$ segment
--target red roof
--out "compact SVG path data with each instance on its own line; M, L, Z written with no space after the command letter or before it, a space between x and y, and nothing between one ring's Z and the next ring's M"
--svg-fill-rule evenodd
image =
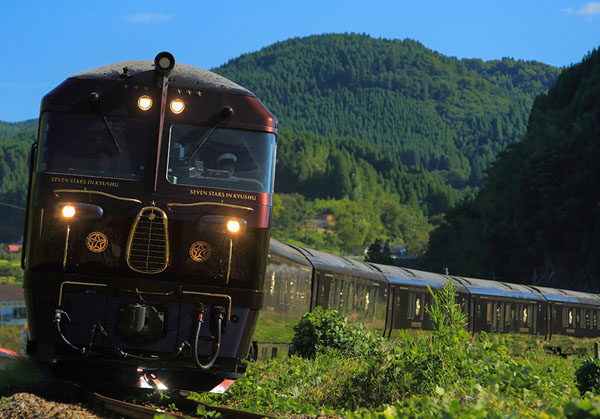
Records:
M22 245L20 244L9 244L8 247L10 253L15 253L21 250Z
M4 348L0 348L0 356L9 357L15 357L20 355L16 352Z
M4 285L0 284L0 301L24 301L24 293L22 285Z

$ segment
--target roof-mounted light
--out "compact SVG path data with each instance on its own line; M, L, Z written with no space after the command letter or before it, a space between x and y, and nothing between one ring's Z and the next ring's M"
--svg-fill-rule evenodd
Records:
M152 100L149 96L145 95L138 97L138 106L141 110L145 111L150 109L152 105Z
M185 103L180 99L173 99L170 104L170 108L173 113L178 114L182 113L185 108Z
M173 55L168 52L160 52L155 58L155 71L163 76L167 76L171 72L175 65L175 61Z

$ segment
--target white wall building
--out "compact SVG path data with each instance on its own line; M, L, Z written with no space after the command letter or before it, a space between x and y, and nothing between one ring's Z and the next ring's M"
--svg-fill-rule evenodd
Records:
M23 289L21 285L0 285L0 325L23 326L26 324L26 313Z

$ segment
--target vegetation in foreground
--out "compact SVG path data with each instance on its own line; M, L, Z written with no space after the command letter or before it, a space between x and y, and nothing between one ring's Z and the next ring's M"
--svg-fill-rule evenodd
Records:
M44 381L46 378L38 368L34 362L25 357L21 357L14 360L10 368L4 370L0 370L0 396L4 397L11 394L11 390L15 388L22 388L32 384Z
M226 394L193 394L194 398L213 405L220 405L278 416L327 414L332 417L359 418L439 417L450 418L503 418L508 417L575 418L600 417L600 397L595 396L600 390L600 361L586 357L567 359L547 354L540 345L523 350L522 343L511 337L496 337L492 339L483 333L472 339L464 329L465 317L454 302L454 290L451 285L435 296L436 304L428 310L435 327L431 333L403 333L399 339L392 341L375 336L361 325L352 324L339 312L318 310L305 314L295 328L293 356L250 364L246 377L235 383ZM0 396L9 394L11 388L20 387L43 379L28 359L21 359L9 370L0 372ZM208 417L219 415L206 411Z
M23 283L23 271L20 264L21 252L10 253L8 250L8 246L4 244L0 244L0 284L14 285Z
M600 399L593 394L600 386L600 362L584 358L567 359L547 354L541 346L520 350L513 337L501 337L493 341L484 332L472 339L464 328L466 319L454 301L454 290L450 284L439 294L435 295L436 305L427 309L435 324L432 333L403 333L397 341L391 341L376 337L359 325L350 324L340 313L319 310L305 314L295 329L293 355L287 358L251 363L245 379L239 380L226 394L195 394L194 397L204 402L280 416L295 414L325 414L353 418L435 417L462 418L540 417L551 418L600 417Z

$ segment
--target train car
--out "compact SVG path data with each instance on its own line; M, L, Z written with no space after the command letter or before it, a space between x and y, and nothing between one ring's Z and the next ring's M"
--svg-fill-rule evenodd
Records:
M150 381L197 388L228 377L240 377L264 296L265 270L269 243L277 129L277 120L252 92L216 74L188 65L176 63L172 55L165 52L150 60L124 62L101 67L69 77L42 99L38 139L32 149L23 257L25 296L29 326L28 354L38 362L52 365L55 371L71 373L73 379L108 380L127 385Z
M307 259L314 268L311 299L311 308L319 306L326 310L337 310L346 314L349 320L356 323L361 323L371 330L383 335L385 331L389 292L389 283L381 273L372 265L340 256L301 247L296 247Z
M271 358L287 355L293 338L293 328L305 312L309 312L313 310L311 295L312 293L314 268L307 258L296 248L271 238L265 284L265 293L264 306L260 314L253 337L253 344L251 358Z
M550 340L552 336L559 334L577 337L594 337L600 335L600 295L473 278L450 276L393 266L361 262L297 246L290 246L272 239L270 248L265 303L255 335L259 357L264 358L285 354L293 337L293 327L305 311L310 311L318 306L351 314L350 320L362 322L388 337L395 337L401 329L431 329L432 325L426 308L434 302L430 291L436 292L451 280L456 293L456 303L461 305L468 321L467 330L472 333L484 332L492 334L524 334L538 336ZM348 303L348 284L359 284L371 290L371 295L387 295L387 301L378 300L378 307L386 307L385 314L378 308L378 322L366 319Z
M596 337L600 336L600 296L596 294L585 293L576 291L558 289L537 286L531 287L542 295L547 302L548 317L546 321L549 339L554 335L563 335L577 337Z
M547 303L543 295L528 286L488 280L462 277L453 277L456 281L460 283L468 290L470 297L469 324L472 332L478 332L483 331L489 333L546 335L547 331L545 320L547 316Z
M430 318L427 312L427 307L433 303L431 291L435 292L446 285L448 278L444 275L388 265L370 264L378 269L390 284L390 288L386 327L386 336L395 337L400 329L421 329L428 330L432 327ZM455 281L453 285L456 291L456 302L464 307L465 312L469 309L466 305L469 300L468 291L459 283Z

